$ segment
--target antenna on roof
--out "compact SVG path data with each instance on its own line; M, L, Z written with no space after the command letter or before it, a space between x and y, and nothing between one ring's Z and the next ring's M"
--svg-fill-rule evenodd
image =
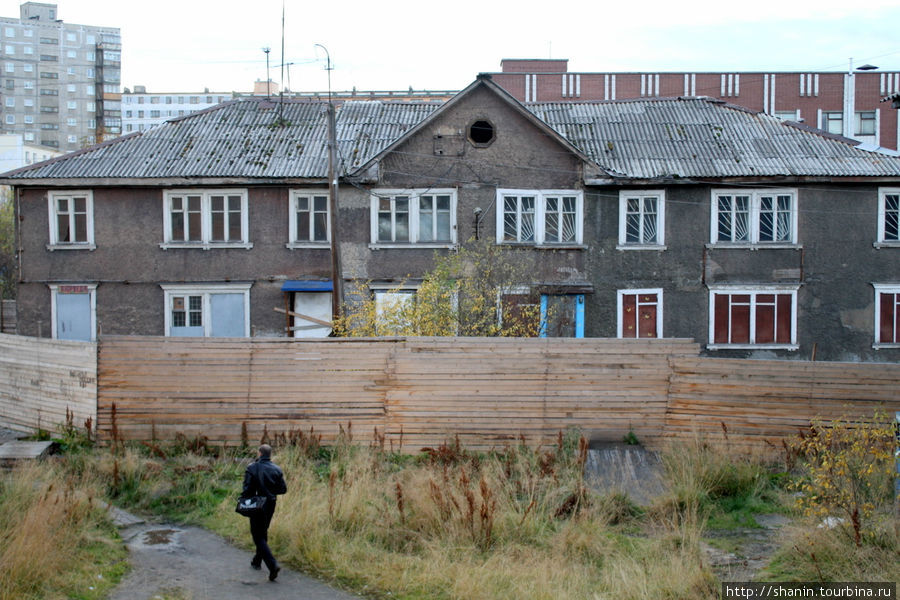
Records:
M269 74L269 54L271 50L270 47L265 47L261 49L266 54L266 77L267 75L266 84L266 92L267 100L270 100L270 84L271 80Z
M282 58L281 62L280 83L279 100L280 98L279 107L279 121L282 121L283 111L284 74L285 56L285 4L284 0L282 2L282 29L281 48Z
M333 68L330 61L330 54L326 47L318 43L313 45L322 48L326 53L326 70L328 74L328 99L329 105L331 102L331 72Z

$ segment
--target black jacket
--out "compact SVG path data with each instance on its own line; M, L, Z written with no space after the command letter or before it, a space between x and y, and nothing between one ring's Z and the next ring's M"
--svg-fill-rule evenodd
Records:
M245 498L255 496L266 496L270 499L274 500L276 496L287 492L282 470L268 458L259 458L248 466L245 472L241 497Z

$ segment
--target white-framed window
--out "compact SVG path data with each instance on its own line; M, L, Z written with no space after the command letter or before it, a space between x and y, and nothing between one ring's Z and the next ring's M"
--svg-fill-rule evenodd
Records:
M7 96L5 99L5 106L8 107L15 107L15 97L11 96Z
M32 98L27 98L27 97L23 99L23 103L25 107L33 107L34 105L34 99Z
M728 189L724 190L713 190L711 212L711 243L716 245L763 246L797 246L797 225L798 221L797 198L797 191L793 189L773 190Z
M35 82L31 80L25 80L23 86L26 89L34 89L35 85Z
M617 290L617 338L651 339L663 337L663 291L660 287L651 289L629 289Z
M25 114L24 119L25 124L33 124L34 122L34 116L32 115L26 115Z
M80 341L95 341L97 328L96 321L96 284L92 283L78 284L49 284L51 295L51 335L53 339Z
M15 64L7 62L5 65L5 68L6 72L10 73L14 72L15 68Z
M34 70L34 65L28 63L24 63L23 68L24 72L28 73L32 73ZM28 88L27 84L25 87Z
M8 37L15 37L15 32L14 28L10 27L5 27L4 32L5 36Z
M407 311L411 309L416 300L418 286L414 284L404 284L391 287L372 284L370 288L374 299L376 315L376 334L380 336L389 335L396 335L400 333L411 325L407 319Z
M73 118L67 118L67 124L69 127L73 127L77 126L77 119Z
M329 194L327 190L290 190L289 237L288 247L318 245L326 245L330 242Z
M15 53L15 47L12 45L6 45L5 48L5 53L8 55L14 55Z
M228 284L176 284L160 285L164 291L165 335L175 337L250 337L250 283L230 283Z
M798 284L782 285L709 285L709 349L744 349L767 348L797 350L797 296Z
M900 348L900 284L873 284L875 291L875 314L874 329L875 335L873 348Z
M881 246L900 246L900 188L880 188L879 193L878 220L877 237L876 247Z
M455 244L457 237L456 215L457 193L455 189L411 189L401 190L380 189L372 191L371 202L371 238L373 246L390 246L405 247L413 245L431 247L446 247Z
M94 249L93 212L93 199L91 191L61 191L48 193L49 230L50 238L48 249L54 250L61 249Z
M77 143L77 136L73 134L71 134L67 136L67 142L71 144L73 143Z
M77 101L67 101L67 108L70 110L76 110L77 108Z
M164 240L162 248L197 247L205 249L225 247L234 248L252 248L249 238L247 189L202 190L166 190L163 194Z
M843 113L840 111L823 111L821 114L821 119L820 128L831 134L843 135Z
M33 55L34 51L33 47L29 46L25 46L23 49L25 55Z
M650 249L659 250L665 248L665 192L661 190L640 191L620 191L619 200L619 249Z
M581 245L583 236L583 192L576 190L533 190L497 189L496 234L497 243L543 245Z
M872 136L876 135L877 114L875 110L869 111L857 111L855 114L855 135L861 135Z

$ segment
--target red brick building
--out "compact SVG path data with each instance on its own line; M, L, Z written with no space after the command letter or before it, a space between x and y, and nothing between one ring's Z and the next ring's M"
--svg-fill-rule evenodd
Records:
M493 81L524 103L605 100L657 97L708 96L772 115L800 122L874 146L897 150L900 133L897 110L879 100L900 91L900 72L859 71L841 72L568 72L568 59L503 59L500 73L491 73Z

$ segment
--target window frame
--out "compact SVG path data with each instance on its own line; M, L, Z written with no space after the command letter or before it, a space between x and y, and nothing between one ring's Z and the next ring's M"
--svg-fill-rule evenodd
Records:
M162 194L163 231L164 241L159 245L163 249L186 248L202 249L206 250L227 248L244 249L250 249L254 246L249 239L249 227L248 192L246 188L225 189L200 189L184 188L164 190ZM211 197L220 196L240 196L241 202L241 241L213 241L213 214ZM171 200L174 197L185 197L188 196L201 196L201 234L199 241L173 240Z
M900 296L900 284L889 284L873 283L875 308L874 321L873 349L879 349L900 348L900 306L895 310L894 315L894 322L893 326L894 336L897 342L883 342L880 340L881 318L881 294L894 294ZM900 298L894 302L900 305Z
M206 338L210 337L212 327L210 297L214 294L241 294L243 298L244 323L243 325L244 333L243 337L249 338L251 333L250 322L250 289L253 283L203 284L159 284L164 292L164 336L173 337L171 333L172 325L172 318L171 301L174 296L202 296L202 304L201 311L204 333L202 337Z
M331 236L331 207L329 189L291 189L289 197L289 213L288 217L289 231L289 240L285 247L290 249L297 248L330 248ZM326 202L326 240L298 239L297 222L296 216L299 198L306 197L312 200L312 198L325 196ZM311 233L314 226L313 219L310 220ZM315 213L311 204L310 213Z
M617 250L655 250L660 251L666 249L665 240L665 190L619 190L619 234ZM656 219L657 231L657 241L653 243L627 241L628 209L628 201L632 199L639 199L641 207L641 214L643 216L644 200L655 197L657 201Z
M877 238L874 245L876 248L889 247L900 247L900 229L898 229L898 235L897 239L885 239L886 230L887 208L887 196L892 195L900 196L900 188L879 188L878 193L878 207ZM898 203L898 228L900 228L900 203Z
M617 290L617 332L616 337L619 339L660 339L664 337L663 330L663 288L631 288ZM636 335L634 336L624 337L624 297L633 295L638 296L646 294L647 295L653 294L657 296L656 305L656 332L657 334L655 338L642 338Z
M496 192L495 208L496 220L495 242L499 245L508 245L527 246L539 248L583 248L584 210L584 195L583 190L568 189L528 189L498 188ZM511 241L505 240L505 199L510 196L520 197L525 196L533 196L535 200L534 207L534 240L530 241ZM555 242L546 242L546 235L547 199L555 197L574 197L576 202L575 207L575 239L571 241ZM519 230L516 238L521 238ZM517 228L521 230L521 222Z
M795 351L799 349L798 338L798 291L801 284L765 284L743 285L724 284L720 285L709 285L708 326L708 350L732 350L736 349L759 350L771 349ZM747 343L723 343L715 341L715 300L718 295L750 295L749 312L750 321L748 334L751 341ZM757 302L756 298L762 295L790 295L791 299L790 334L790 342L757 343L753 341L756 337ZM777 316L774 321L777 328Z
M743 189L723 188L716 188L711 191L710 212L710 241L708 247L725 248L748 248L752 249L773 248L800 248L798 224L799 208L799 194L797 188L778 188L770 189L748 188ZM748 241L718 241L719 225L719 199L723 196L749 196L748 214L749 224ZM791 197L789 241L760 241L759 237L760 233L761 201L762 197L771 197L775 198L787 195Z
M370 249L389 248L455 248L457 244L457 217L458 197L457 188L416 188L396 189L378 188L370 191ZM450 198L449 230L450 241L419 241L420 235L420 204L419 199L423 196L440 196L447 194ZM408 215L409 241L382 241L378 240L379 226L380 199L390 198L392 202L392 237L396 238L396 231L394 201L399 195L409 198Z
M64 191L50 191L48 195L49 242L46 248L51 251L60 250L92 250L96 249L94 234L93 195L91 190L68 190ZM58 225L58 200L63 199L71 200L76 197L84 196L86 200L85 240L72 242L60 241ZM75 225L71 222L75 215L73 211L70 215L70 229Z

